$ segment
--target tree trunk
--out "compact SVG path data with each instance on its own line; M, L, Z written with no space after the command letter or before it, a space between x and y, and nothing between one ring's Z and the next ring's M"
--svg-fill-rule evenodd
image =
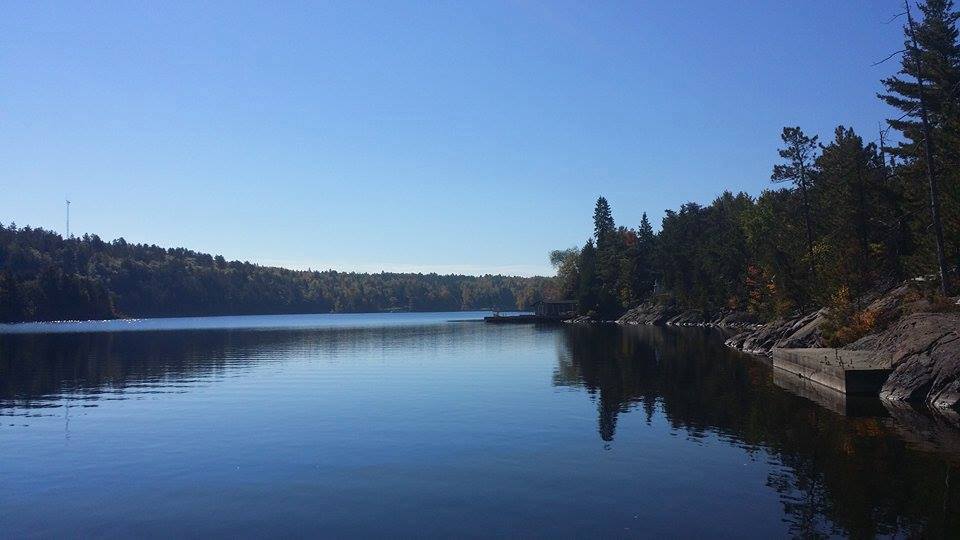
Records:
M800 169L800 178L799 185L801 192L804 216L809 269L811 280L815 275L815 266L813 256L813 238L812 227L809 204L806 186L806 181L805 168L801 162Z
M948 273L943 246L943 236L939 205L939 194L933 159L933 144L924 90L924 81L919 51L914 34L913 21L908 2L905 0L905 4L913 49L916 55L917 71L916 76L919 94L920 115L923 132L926 169L929 187L931 217L935 240L940 277L940 286L943 296L948 296Z

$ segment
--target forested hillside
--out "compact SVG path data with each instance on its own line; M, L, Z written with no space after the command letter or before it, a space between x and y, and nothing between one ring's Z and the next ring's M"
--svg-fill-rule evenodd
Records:
M67 240L49 230L0 225L0 322L41 320L98 319L120 316L136 317L345 312L376 312L389 310L448 311L490 308L509 309L526 307L542 297L550 279L491 275L479 276L396 273L365 274L330 271L296 271L236 261L180 248L165 249L154 245L130 244L121 239L106 243L93 234Z
M899 55L901 71L882 81L886 92L878 97L898 111L882 132L866 137L841 124L823 141L797 127L783 128L778 161L772 167L771 182L778 185L755 196L725 192L708 205L685 203L677 210L667 210L660 231L655 234L645 214L638 217L636 228L615 225L607 199L596 200L593 234L584 246L551 253L563 295L579 300L581 310L609 318L649 298L707 312L728 309L753 312L762 320L804 309L830 306L849 321L870 315L859 312L857 299L864 292L895 280L918 277L930 284L930 293L943 296L956 287L955 276L960 259L960 47L956 25L958 16L949 0L928 0L921 6L922 16L911 33L911 19L905 26L905 50Z

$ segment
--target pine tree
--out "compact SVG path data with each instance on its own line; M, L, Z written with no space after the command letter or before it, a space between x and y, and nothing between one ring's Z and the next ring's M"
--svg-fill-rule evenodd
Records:
M645 211L642 214L640 225L637 231L638 238L641 244L648 245L652 245L654 238L654 232Z
M23 309L21 296L16 278L14 277L9 268L5 268L3 272L0 272L0 323L21 322Z
M638 296L643 297L653 291L656 282L655 235L646 213L642 214L640 225L637 230L637 245L636 252L637 260L635 265L634 290Z
M817 242L828 255L822 263L821 278L831 282L818 284L820 300L825 300L834 295L840 287L846 287L857 297L867 290L872 280L871 276L873 253L871 246L881 235L876 221L880 216L879 200L880 190L873 182L878 176L874 171L880 165L874 144L864 145L861 137L856 134L852 128L838 126L835 131L835 139L828 145L823 147L821 155L817 158L819 199L822 218L825 224L825 235Z
M813 177L815 173L814 165L818 136L809 137L804 134L800 127L784 127L781 138L785 146L778 151L779 155L787 160L786 164L775 165L770 179L776 183L791 182L797 187L801 195L808 261L811 277L814 273L813 264L814 264L813 249L814 237L810 195Z
M902 133L906 139L888 150L892 155L911 161L922 155L923 136L920 115L920 98L922 93L935 140L935 148L942 153L958 151L951 145L942 144L945 139L956 136L957 121L959 113L957 100L960 83L960 47L956 25L959 15L954 10L952 0L927 0L920 7L924 17L915 27L911 37L909 25L904 28L906 42L899 73L882 81L888 93L879 95L882 100L905 113L902 118L888 120L888 124ZM917 82L918 78L925 80L922 92Z
M579 280L577 294L577 300L581 313L585 314L591 311L596 311L598 302L597 285L597 261L596 250L592 239L588 239L580 254L579 267Z
M941 276L941 286L945 293L948 286L947 259L960 257L960 180L956 166L960 150L960 47L956 25L958 17L951 0L926 0L920 7L924 18L915 25L907 4L908 24L904 29L906 38L899 74L882 81L888 92L880 98L904 113L899 119L887 120L890 126L902 132L906 140L888 151L906 161L902 171L907 188L905 192L916 208L928 207L929 219L915 220L912 229L926 248L921 255L920 271L928 271L932 266L928 261L935 260Z
M615 229L615 225L610 206L607 200L602 196L597 199L594 214L594 236L598 245L602 245L608 239Z

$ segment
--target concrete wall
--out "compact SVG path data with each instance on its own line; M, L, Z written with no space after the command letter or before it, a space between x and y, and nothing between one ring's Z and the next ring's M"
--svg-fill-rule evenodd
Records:
M890 372L889 362L877 357L874 351L852 351L829 348L787 349L774 348L773 353L773 364L775 368L782 369L841 392L851 394L878 395L880 389Z

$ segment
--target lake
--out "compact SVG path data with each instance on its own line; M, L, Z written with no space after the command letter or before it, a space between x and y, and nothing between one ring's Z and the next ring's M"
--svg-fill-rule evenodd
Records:
M960 435L949 419L871 400L847 400L773 371L766 361L723 348L721 333L700 329L493 325L476 321L483 313L224 317L7 326L0 342L0 537L258 536L393 537L772 537L822 535L943 537L960 533Z

